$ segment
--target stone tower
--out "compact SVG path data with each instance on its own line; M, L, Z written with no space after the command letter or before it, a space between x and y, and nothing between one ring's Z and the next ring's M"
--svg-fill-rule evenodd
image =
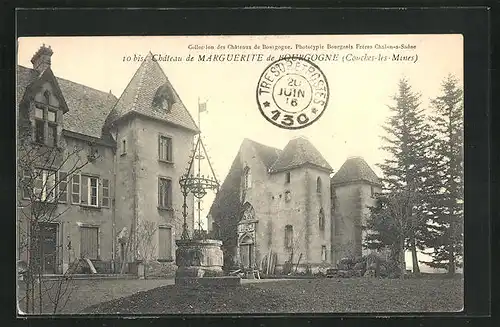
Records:
M332 206L333 233L332 237L334 246L334 250L332 253L334 263L346 256L360 256L365 253L362 246L364 235L362 228L365 223L370 211L368 208L374 204L374 195L382 190L380 180L362 157L349 157L336 174L331 178Z
M175 240L181 236L182 222L181 216L183 199L179 184L179 178L185 171L189 161L194 137L199 131L193 119L170 82L150 52L141 64L108 116L107 126L117 145L116 166L116 215L120 218L116 227L117 233L125 228L129 230L140 230L141 226L154 225L158 228L152 240L153 244L158 244L154 257L163 262L170 262L174 260ZM189 231L193 231L194 217L194 200L192 194L188 200L189 215L188 220ZM117 257L121 258L122 244L118 248Z

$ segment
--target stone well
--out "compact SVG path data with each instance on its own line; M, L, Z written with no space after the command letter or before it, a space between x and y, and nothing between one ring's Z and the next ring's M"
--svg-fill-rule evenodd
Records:
M181 278L188 278L215 277L223 276L223 253L221 249L222 241L210 239L198 240L189 239L191 240L177 240L176 259L177 270L175 275L176 279Z

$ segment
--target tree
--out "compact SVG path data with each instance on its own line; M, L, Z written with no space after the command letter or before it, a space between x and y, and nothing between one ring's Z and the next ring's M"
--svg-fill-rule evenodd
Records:
M397 190L393 190L377 195L377 205L370 207L371 214L366 226L367 234L365 238L365 246L370 249L381 250L388 246L391 248L390 257L390 261L395 263L400 269L399 276L403 276L406 269L404 260L405 242L409 235L415 234L415 225L412 221L417 221L421 219L413 216L420 213L416 210L412 210L412 205L419 202L420 193L405 190L401 191Z
M433 112L431 119L435 137L433 147L433 163L431 188L433 195L431 217L425 242L428 247L433 248L432 261L423 263L435 268L446 268L449 274L454 274L457 266L462 266L463 238L463 90L459 87L457 77L449 75L442 81L442 94L431 100Z
M412 252L413 273L419 273L417 248L423 248L422 236L426 227L426 217L424 213L426 206L426 201L422 187L422 183L425 179L428 162L428 150L432 137L429 132L429 127L420 102L420 95L413 92L408 80L404 78L399 81L398 92L394 97L395 105L388 108L393 112L383 127L387 134L381 138L387 144L381 147L389 154L389 158L384 160L384 163L379 165L383 173L383 187L385 191L395 194L395 199L406 205L403 211L404 216L399 218L405 220L405 228L398 231L405 234L397 235ZM376 231L386 226L373 225ZM405 195L409 198L404 199Z
M158 229L157 225L155 222L143 220L138 223L135 232L137 236L132 246L133 252L138 260L144 264L145 271L145 275L147 275L147 271L152 261L154 261L156 257L156 252L157 248L156 243L154 237Z
M90 152L82 146L77 146L70 148L63 146L50 147L42 144L33 144L25 129L20 129L20 138L18 144L18 181L17 186L18 200L18 215L17 219L18 235L18 252L20 257L25 257L27 261L21 261L23 275L25 296L20 299L25 313L35 313L37 307L39 314L47 311L46 305L52 304L51 310L55 313L63 308L70 296L72 288L71 273L68 269L63 275L52 280L43 279L44 268L47 257L42 245L44 232L50 224L60 221L70 208L58 206L58 202L66 202L68 198L68 181L91 161L98 159L98 155L91 150ZM89 148L93 150L93 144L89 144Z

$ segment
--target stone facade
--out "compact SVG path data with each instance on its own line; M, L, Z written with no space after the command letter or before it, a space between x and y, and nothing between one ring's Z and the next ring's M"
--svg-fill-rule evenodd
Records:
M301 270L310 267L313 272L322 267L334 265L343 257L350 255L360 256L362 252L362 226L369 214L369 207L374 201L372 195L380 190L380 183L369 167L371 175L361 176L355 169L360 164L349 159L334 177L330 178L332 170L308 140L300 138L291 141L283 151L265 146L247 139L242 144L228 175L228 180L223 183L221 190L215 200L210 214L216 225L223 224L227 225L236 222L237 228L233 229L221 228L228 233L232 233L235 240L226 251L232 252L234 268L250 266L266 271L267 256L272 252L275 257L277 270L283 270L286 262L290 261ZM240 194L239 209L235 206L224 208L223 203L228 199L230 189ZM239 175L239 179L234 176L235 172ZM368 167L364 162L363 168ZM348 174L344 176L346 169Z
M120 98L55 76L52 71L52 49L43 46L33 58L34 69L18 66L17 102L19 135L18 171L19 175L18 200L18 260L29 261L26 241L35 208L43 204L53 209L41 245L47 273L64 273L73 262L83 257L89 258L100 273L107 273L120 270L120 264L127 254L129 262L138 258L138 253L126 249L126 242L142 222L151 222L155 229L151 239L151 258L173 264L175 260L175 240L180 238L182 227L182 211L183 199L178 182L187 165L195 136L199 131L192 118L158 64L149 55L142 63ZM47 184L55 183L58 200L54 201L38 198L34 200L32 191L39 181L44 183L42 194L48 189ZM194 199L192 195L188 199L188 226L192 232L194 224ZM170 181L170 189L161 200L166 205L160 205L160 177ZM169 139L167 161L160 154L160 139L163 136ZM38 155L36 151L47 153L56 159L49 162ZM34 174L33 171L54 171L56 183L52 181L50 173ZM59 190L63 185L60 180L67 181L65 191ZM74 173L65 179L61 172ZM76 169L83 162L83 167Z

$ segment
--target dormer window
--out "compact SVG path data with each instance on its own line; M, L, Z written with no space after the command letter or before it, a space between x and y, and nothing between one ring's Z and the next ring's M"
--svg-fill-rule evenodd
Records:
M57 146L58 142L57 128L58 126L58 111L53 109L47 104L44 104L36 102L34 110L34 141L40 144L44 144L50 147ZM44 94L46 97L51 95L46 92Z
M153 99L153 107L155 107L168 112L171 108L172 103L173 105L173 96L172 92L170 88L166 83L158 88L155 95Z

